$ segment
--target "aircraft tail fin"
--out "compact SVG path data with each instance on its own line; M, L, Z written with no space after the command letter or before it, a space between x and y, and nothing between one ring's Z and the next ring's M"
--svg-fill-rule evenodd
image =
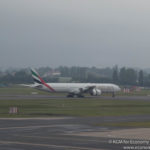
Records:
M31 69L32 77L35 83L42 84L39 74L37 73L35 69Z
M49 90L50 88L50 91L54 92L55 90L43 80L40 76L36 71L35 69L31 69L32 77L35 83L42 84L48 88Z

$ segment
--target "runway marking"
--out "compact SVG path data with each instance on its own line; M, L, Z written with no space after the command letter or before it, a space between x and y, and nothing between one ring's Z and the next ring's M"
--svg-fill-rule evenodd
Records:
M58 125L54 124L55 125L36 125L28 126L14 127L1 127L0 130L4 130L13 129L18 129L31 128L42 128L55 127L62 127L66 126L66 124L62 124Z
M34 129L38 128L42 128L55 127L59 125L42 125L40 126L32 126L18 127L12 127L0 128L0 130L16 129L27 129L25 128L29 129L28 128ZM32 137L36 138L51 139L59 139L55 137L52 138L48 137L34 136L21 136L24 137L31 137L32 139ZM95 140L91 140L85 139L92 142L99 142L101 141ZM74 140L85 141L83 139L79 139L75 138L77 139L73 138L73 140L76 139ZM71 136L76 133L71 133L73 134L62 134L65 135L71 135ZM63 139L67 139L69 138L64 138L63 136ZM79 133L82 131L77 131Z
M71 136L71 139L68 135L68 137L49 137L35 136L21 136L21 137L34 138L47 139L61 139L66 140L70 139L74 140L83 141L96 142L102 143L106 140L102 141L103 140L99 141L101 140L97 140L83 139L85 138L80 139L73 135L73 139ZM20 137L20 135L18 136ZM66 134L65 133L65 135L66 135ZM74 139L74 137L75 137L75 138Z
M56 127L56 125L43 125L39 126L30 126L16 127L8 127L0 128L0 130L4 130L13 129L17 129L30 128L43 128L47 127L45 128L50 127Z
M51 117L47 118L43 117L44 118L40 117L36 117L38 118L0 118L0 120L58 120L67 119L71 119L74 117L53 117L49 118Z
M30 143L26 142L12 141L0 141L0 144L11 144L26 145L35 146L48 147L61 148L76 149L86 150L90 150L91 148L85 147L71 146L64 145L60 145L46 144L42 144ZM101 150L99 148L97 149L98 148L93 148L91 149L94 150Z

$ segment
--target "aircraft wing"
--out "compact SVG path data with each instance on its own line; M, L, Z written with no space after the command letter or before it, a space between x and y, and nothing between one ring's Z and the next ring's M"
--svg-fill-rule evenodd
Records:
M34 88L40 86L40 84L35 84L37 85L33 84L18 84L21 86Z
M83 90L85 93L90 91L94 89L96 86L88 86L84 88L83 89Z
M17 84L20 86L28 87L32 87L32 85L30 84Z
M88 87L79 88L73 89L75 90L70 91L70 93L79 94L86 93L90 91L96 87L97 86L86 86Z

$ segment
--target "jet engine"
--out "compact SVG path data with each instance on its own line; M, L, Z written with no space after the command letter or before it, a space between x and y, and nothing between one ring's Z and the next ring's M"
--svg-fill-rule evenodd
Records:
M102 91L101 93L101 90L95 88L91 90L90 94L93 96L97 96L101 95Z

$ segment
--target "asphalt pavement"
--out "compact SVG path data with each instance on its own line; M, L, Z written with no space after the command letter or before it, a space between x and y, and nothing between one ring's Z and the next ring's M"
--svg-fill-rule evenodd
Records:
M100 134L106 132L110 132L116 130L122 130L126 129L125 127L119 128L114 127L98 126L95 124L104 123L126 122L139 121L150 121L150 115L133 115L131 116L127 116L121 117L123 116L114 117L110 116L104 117L68 117L46 118L0 118L0 150L51 150L49 149L56 150L113 150L111 149L118 150L125 149L125 146L133 146L126 144L132 139L125 139L117 137L113 138L108 135L102 137L94 136L83 136L83 133L98 133ZM61 96L39 95L0 95L0 100L10 99L11 100L18 99L22 100L23 99L63 99L67 97ZM97 99L105 99L132 100L139 101L143 100L150 101L150 96L118 96L114 98L106 96L101 96ZM150 143L148 140L148 144L146 144L150 149ZM138 143L133 145L139 147ZM146 146L144 142L144 144L139 146ZM92 98L93 97L87 97ZM82 135L79 134L82 133Z
M139 118L139 116L132 116L130 117L126 117L123 119L120 117L69 117L47 118L29 118L31 119L24 118L8 119L6 118L0 119L0 150L50 150L48 149L57 150L79 150L77 149L86 150L103 150L108 149L121 150L126 145L125 143L119 144L110 143L110 141L116 140L126 140L124 139L113 138L105 137L78 136L74 134L82 132L89 132L87 133L95 132L104 133L102 132L116 130L116 128L104 127L95 126L94 123L107 122L118 122L122 121L135 120ZM141 116L141 120L146 120L150 119L150 116Z

